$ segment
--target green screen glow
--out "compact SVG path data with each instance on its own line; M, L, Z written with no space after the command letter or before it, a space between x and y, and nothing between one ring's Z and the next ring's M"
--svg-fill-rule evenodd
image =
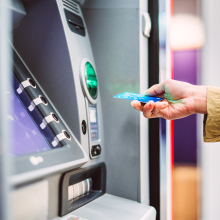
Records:
M94 70L92 66L88 61L85 65L85 71L84 73L86 85L89 92L89 93L93 99L96 99L97 97L97 91L98 93L97 86L98 88L97 82L97 78Z

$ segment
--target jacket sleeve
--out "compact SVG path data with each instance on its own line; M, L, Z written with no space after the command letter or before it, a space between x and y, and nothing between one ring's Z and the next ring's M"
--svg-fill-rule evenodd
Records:
M207 90L207 113L208 114L204 115L203 128L203 134L204 142L216 142L220 141L220 88L214 87L208 87Z

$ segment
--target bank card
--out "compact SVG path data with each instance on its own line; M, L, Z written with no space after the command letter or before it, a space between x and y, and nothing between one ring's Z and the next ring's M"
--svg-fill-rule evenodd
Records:
M162 98L156 97L152 97L144 95L133 93L126 92L119 94L115 96L114 97L114 98L118 98L130 100L136 100L143 103L146 103L152 100L152 101L157 102L161 100L162 100Z

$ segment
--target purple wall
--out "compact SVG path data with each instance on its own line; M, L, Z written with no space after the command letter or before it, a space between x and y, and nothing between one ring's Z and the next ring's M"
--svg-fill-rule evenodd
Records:
M196 115L192 115L182 119L175 120L174 123L174 164L196 164L197 160L197 142L196 119ZM197 85L197 56L198 50L188 50L186 51L177 51L173 52L173 62L174 78L175 80L184 81L193 84Z

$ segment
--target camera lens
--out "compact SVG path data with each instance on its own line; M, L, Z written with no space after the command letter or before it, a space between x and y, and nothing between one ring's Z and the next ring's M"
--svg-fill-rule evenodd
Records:
M42 96L40 96L40 98L43 103L43 104L47 105L48 103L46 99Z
M70 139L71 138L67 131L63 131L63 132L67 139Z
M36 85L32 79L29 79L29 84L30 82L31 86L35 88L36 86Z
M57 122L59 121L58 117L53 113L52 115L53 119Z

